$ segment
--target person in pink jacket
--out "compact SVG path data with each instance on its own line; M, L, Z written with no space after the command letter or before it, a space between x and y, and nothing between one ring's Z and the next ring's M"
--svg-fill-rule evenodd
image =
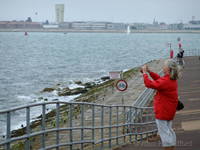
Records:
M148 66L146 65L145 64L142 68L144 83L147 88L151 88L156 90L156 94L155 94L153 102L154 104L154 110L158 132L160 136L164 150L174 150L174 148L176 144L176 137L175 133L172 128L172 121L174 118L176 112L176 108L178 103L178 87L177 83L178 75L178 68L176 62L172 59L167 59L164 64L163 69L164 76L162 76L162 77L155 73L149 70ZM150 75L152 79L149 78L148 74Z

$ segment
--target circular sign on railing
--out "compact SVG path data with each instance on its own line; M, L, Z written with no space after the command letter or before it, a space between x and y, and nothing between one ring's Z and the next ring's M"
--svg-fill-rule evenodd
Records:
M128 87L128 85L126 81L124 80L118 80L116 84L116 88L120 91L125 91Z

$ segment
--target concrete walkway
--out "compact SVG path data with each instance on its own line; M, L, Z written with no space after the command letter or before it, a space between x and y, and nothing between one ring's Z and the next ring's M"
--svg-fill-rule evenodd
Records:
M200 61L199 57L186 57L184 58L186 65L185 63L185 67L183 70L182 77L179 81L179 92L180 100L184 103L185 107L184 109L178 112L177 113L174 122L174 126L173 124L177 137L177 145L176 150L200 150ZM145 142L140 145L136 145L132 144L125 145L119 148L113 149L116 150L160 150L162 149L161 144L160 142L155 142L151 143Z

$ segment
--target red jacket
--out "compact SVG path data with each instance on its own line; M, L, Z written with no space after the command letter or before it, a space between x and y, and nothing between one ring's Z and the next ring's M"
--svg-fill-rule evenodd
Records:
M148 75L143 73L144 83L147 88L157 89L156 94L154 97L154 110L156 119L165 120L173 120L174 117L176 112L176 109L178 101L178 93L177 91L178 89L176 80L171 80L169 75L164 75L166 76L161 77L157 74L152 72L150 72L150 76L154 79L153 80L149 79Z

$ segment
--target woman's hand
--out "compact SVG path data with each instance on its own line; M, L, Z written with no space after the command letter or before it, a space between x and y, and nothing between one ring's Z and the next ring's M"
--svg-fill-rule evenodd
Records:
M142 68L142 72L145 73L148 71L148 66L146 65L145 64Z
M141 66L140 72L142 73L151 72L148 66L145 64L142 68Z
M147 72L151 72L151 71L147 65L146 64Z

